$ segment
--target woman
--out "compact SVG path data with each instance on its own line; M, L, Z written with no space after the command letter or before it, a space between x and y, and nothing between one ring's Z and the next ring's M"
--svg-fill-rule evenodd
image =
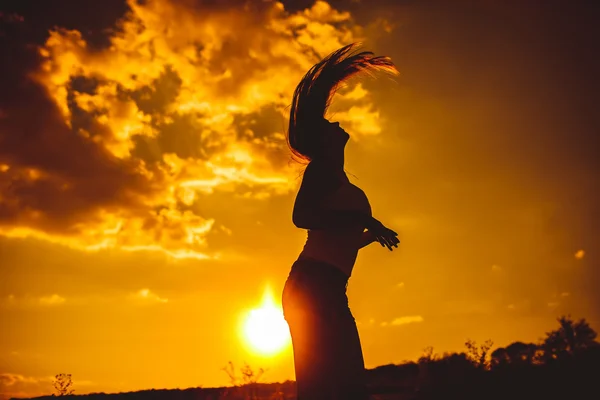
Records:
M376 241L391 250L399 243L397 234L372 217L370 204L363 191L349 181L344 171L344 148L350 136L336 123L332 123L323 118L338 85L356 73L379 71L398 73L388 57L374 57L371 52L354 53L357 44L351 44L334 52L310 69L297 86L292 101L288 134L288 143L295 158L308 162L293 210L293 222L297 227L308 230L308 237L302 252L293 266L284 287L282 300L285 319L288 323L292 339L297 386L298 400L368 399L364 374L364 363L356 323L349 309L346 289L359 249Z

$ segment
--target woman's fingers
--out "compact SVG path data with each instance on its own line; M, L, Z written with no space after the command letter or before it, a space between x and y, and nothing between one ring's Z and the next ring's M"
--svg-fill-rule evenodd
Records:
M390 251L394 250L392 248L392 245L389 238L390 237L384 236L383 239L385 243L385 245Z
M389 244L386 239L385 236L379 236L379 241L382 246L382 247L386 247L390 248Z
M387 247L391 252L395 246L397 248L400 241L397 237L397 233L390 229L386 227L382 225L376 229L369 229L374 236L376 241L379 242L382 247Z
M396 247L397 249L397 244L393 238L393 237L389 239L388 242L389 243L391 247Z
M380 243L391 251L393 250L393 247L398 247L398 245L399 241L397 237L392 235L383 235L378 237L380 238Z

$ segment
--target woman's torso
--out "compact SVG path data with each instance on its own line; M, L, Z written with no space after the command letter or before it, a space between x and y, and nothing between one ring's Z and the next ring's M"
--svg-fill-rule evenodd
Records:
M358 253L364 229L361 223L341 229L314 229L308 230L307 240L301 253L300 257L321 261L335 266L341 270L350 277ZM348 181L347 177L344 177L342 185L334 192L325 198L322 207L329 210L351 210L363 212L371 216L371 208L367 197L362 190Z

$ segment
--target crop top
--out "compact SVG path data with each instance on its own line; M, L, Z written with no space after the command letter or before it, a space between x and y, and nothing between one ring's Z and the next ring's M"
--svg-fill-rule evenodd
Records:
M309 229L306 242L300 255L301 258L307 258L328 263L341 269L349 278L356 260L364 229L360 223L346 228ZM339 188L325 199L322 205L324 209L345 211L350 210L362 211L371 217L371 208L367 197L362 190L348 181L344 182Z

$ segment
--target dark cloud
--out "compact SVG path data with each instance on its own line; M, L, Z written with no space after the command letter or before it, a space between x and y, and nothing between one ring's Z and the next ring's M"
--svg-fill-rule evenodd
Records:
M171 66L167 65L163 73L150 85L146 85L136 90L129 94L141 111L147 114L165 113L167 106L171 105L175 100L180 90L182 81L177 73Z
M188 113L184 114L177 114L171 115L169 122L157 124L156 128L159 132L157 138L149 138L145 136L140 136L136 138L136 148L133 154L149 161L156 158L158 150L160 156L165 153L172 153L183 159L192 158L206 160L217 151L224 149L224 143L219 139L220 133L212 131L204 122L201 116L194 113Z
M119 160L101 146L80 136L67 126L54 105L39 86L31 82L21 81L20 95L2 108L7 114L0 122L0 162L7 164L10 168L0 175L3 196L0 202L0 213L3 225L18 222L36 225L50 231L69 231L84 215L101 207L132 206L137 203L137 195L147 193L152 186L138 171L139 164L131 160ZM29 178L22 176L32 169L33 176ZM19 221L22 217L28 221Z
M104 148L77 133L80 127L90 128L90 122L85 113L75 107L71 102L73 114L72 127L68 126L56 105L49 97L45 88L31 78L32 74L39 72L41 62L35 41L42 39L41 30L52 26L42 21L51 21L55 24L62 19L52 19L55 12L63 16L64 10L46 11L47 3L35 9L27 2L22 2L11 10L23 14L24 18L4 25L6 35L0 39L0 52L11 61L2 64L0 71L3 89L0 95L0 163L8 165L9 169L0 173L0 226L26 226L53 232L73 234L78 232L83 222L93 217L98 210L120 207L134 207L139 204L140 196L152 192L152 185L138 172L139 162L117 159ZM74 77L71 86L73 90L92 93L98 83L86 78ZM90 19L90 32L100 29L100 23L108 20L99 13L97 19ZM85 24L87 12L94 11L91 6L77 23ZM67 16L64 22L75 21ZM6 4L4 10L16 4Z
M249 142L256 146L256 150L262 152L276 169L283 168L291 161L289 150L284 135L287 130L287 108L283 113L278 107L272 106L265 106L257 112L249 114L235 114L233 126L235 126L238 139Z
M82 2L75 0L50 0L41 2L33 0L6 0L0 6L0 12L7 14L13 13L22 16L25 27L19 32L20 39L32 43L42 44L48 36L48 31L57 27L80 31L83 37L92 49L104 48L110 44L109 37L114 31L115 22L129 9L125 0L114 0Z
M283 133L287 128L286 124L287 119L276 106L266 106L257 112L250 114L236 114L234 117L234 124L236 127L239 138L263 138L271 136L277 133Z

